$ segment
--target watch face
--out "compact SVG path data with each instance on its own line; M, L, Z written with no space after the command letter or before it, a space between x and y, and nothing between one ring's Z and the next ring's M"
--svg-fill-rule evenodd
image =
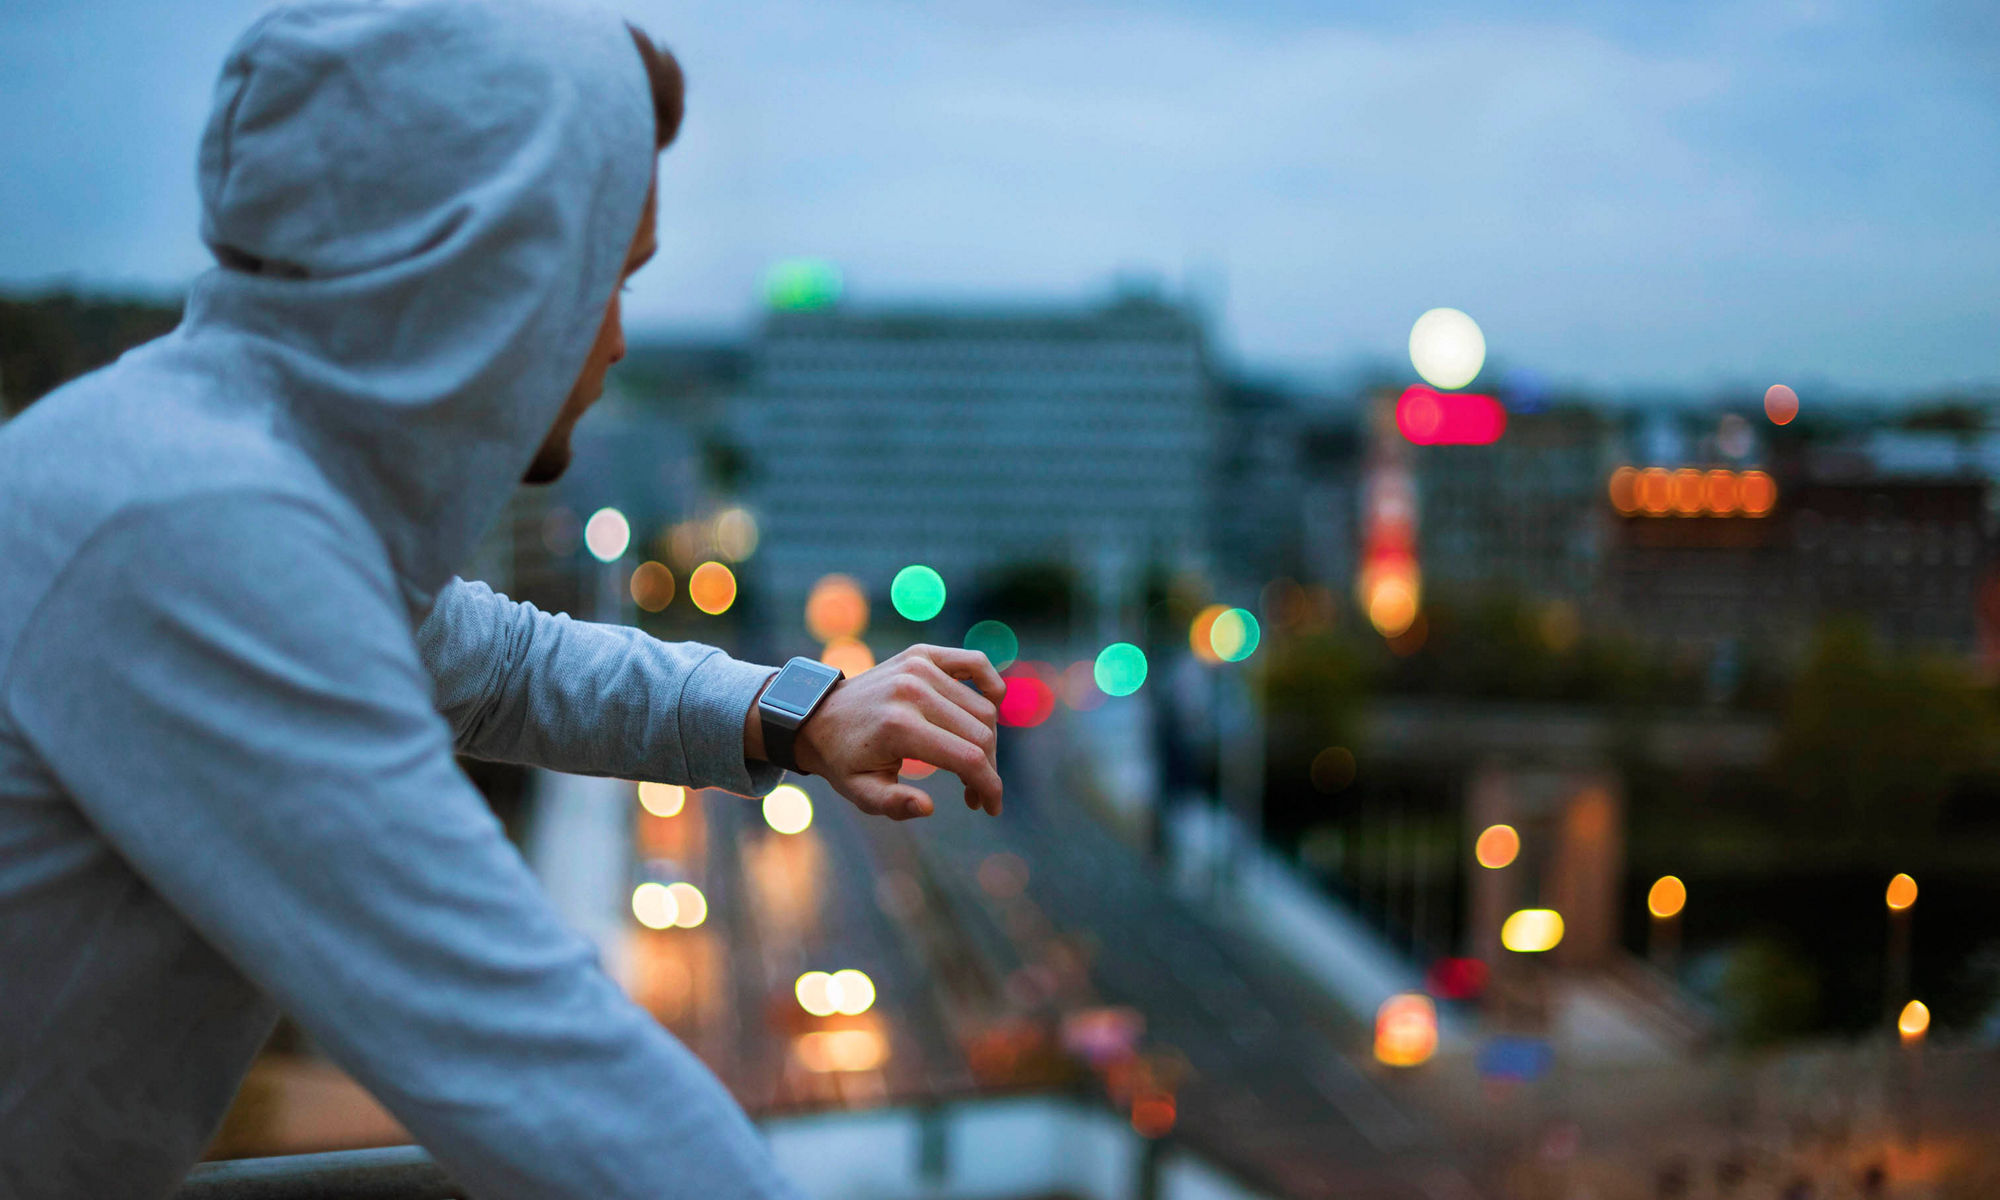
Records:
M778 674L763 694L766 701L776 706L802 712L808 709L830 685L833 676L795 666L788 666Z

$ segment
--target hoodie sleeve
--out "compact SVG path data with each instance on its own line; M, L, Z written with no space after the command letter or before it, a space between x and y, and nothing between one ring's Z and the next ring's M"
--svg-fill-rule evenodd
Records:
M455 579L443 589L416 637L424 663L434 680L436 704L452 725L459 750L475 758L526 763L579 774L615 776L762 795L782 781L782 769L767 763L747 764L742 750L746 713L777 669L740 662L710 646L660 641L635 628L578 621L496 593L485 584Z
M0 694L27 740L105 841L188 922L299 1021L331 1057L372 1091L472 1194L485 1198L793 1198L758 1134L710 1071L608 980L590 947L556 919L533 877L461 771L388 571L359 524L290 500L229 494L123 515L84 544L28 622Z

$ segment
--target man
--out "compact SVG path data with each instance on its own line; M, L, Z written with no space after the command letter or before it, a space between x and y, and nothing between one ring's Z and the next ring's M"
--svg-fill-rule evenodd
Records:
M550 480L567 464L569 432L623 351L616 288L653 250L653 160L680 122L679 69L615 18L540 0L421 0L400 6L321 0L264 17L228 55L199 157L204 236L222 265L197 279L177 331L50 395L0 433L0 1198L168 1194L210 1137L280 1008L290 1013L479 1197L789 1197L755 1131L710 1074L606 979L587 944L559 924L452 753L756 794L782 776L765 758L755 700L774 673L711 650L539 613L451 575L519 479ZM796 733L795 757L870 814L923 816L930 800L895 777L904 756L944 765L966 781L968 804L999 812L991 664L967 652L918 646L830 692Z

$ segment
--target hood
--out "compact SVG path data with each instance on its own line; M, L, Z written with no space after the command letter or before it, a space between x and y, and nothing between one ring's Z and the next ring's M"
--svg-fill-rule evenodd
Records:
M647 76L628 29L616 15L548 0L419 0L410 4L329 0L272 11L236 42L224 65L199 155L202 233L222 264L195 281L179 338L196 360L239 373L282 432L296 440L380 532L413 615L421 614L497 515L555 419L582 366L616 286L653 176L655 126Z

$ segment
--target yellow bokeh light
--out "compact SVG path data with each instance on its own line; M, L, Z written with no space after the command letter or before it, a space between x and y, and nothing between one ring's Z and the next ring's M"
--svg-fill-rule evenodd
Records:
M1565 923L1559 913L1549 909L1524 909L1511 914L1502 925L1501 938L1503 946L1510 951L1522 953L1539 953L1552 949L1562 941Z
M755 553L759 540L759 529L754 517L742 507L732 507L718 514L714 523L714 542L719 554L733 562L741 562Z
M873 1004L876 998L876 990L870 978L863 972L853 969L844 969L834 973L830 979L829 994L838 1013L853 1016L866 1012Z
M1369 621L1383 637L1394 638L1408 631L1416 619L1418 604L1416 589L1409 580L1399 575L1389 575L1378 580L1369 591L1367 602Z
M872 651L866 643L854 638L842 638L829 643L821 654L820 662L843 672L846 677L852 678L874 667L875 661Z
M666 890L674 903L674 924L681 928L694 928L699 926L707 919L708 907L705 897L692 883L677 882L667 886Z
M1929 1028L1931 1018L1928 1008L1920 1001L1913 999L1906 1004L1899 1015L1898 1022L1898 1029L1904 1040L1913 1040L1923 1037Z
M798 834L810 826L813 816L813 806L808 794L795 785L785 784L778 787L764 797L762 804L763 817L769 827L780 834L789 835Z
M618 509L607 507L596 511L586 522L584 540L589 552L600 561L609 563L621 557L630 545L631 532L628 520Z
M805 625L812 637L824 643L841 639L858 638L867 630L870 612L866 595L855 580L846 575L830 574L820 579L810 592L805 609Z
M852 1072L878 1069L888 1057L887 1042L879 1031L872 1029L842 1029L838 1030L816 1030L801 1035L795 1044L795 1052L801 1065L813 1073Z
M672 928L677 922L678 912L675 898L667 887L656 882L646 882L637 886L632 894L631 907L635 917L642 925L657 930Z
M1900 911L1910 908L1916 901L1918 894L1918 887L1913 877L1905 873L1900 873L1892 878L1886 890L1885 901L1889 910Z
M660 612L670 604L675 592L675 580L670 570L663 564L656 561L646 561L634 569L629 584L629 590L635 604L646 612Z
M1413 325L1409 340L1411 362L1420 377L1435 387L1448 390L1463 387L1472 382L1483 366L1486 354L1486 341L1477 323L1467 313L1451 308L1434 308L1422 314Z
M1649 891L1647 901L1649 911L1655 918L1666 919L1678 916L1685 906L1687 893L1684 883L1676 876L1669 875L1661 878L1654 883Z
M1377 1060L1389 1066L1406 1067L1419 1065L1433 1057L1438 1043L1438 1026L1435 1004L1429 997L1417 992L1393 995L1380 1006L1376 1019L1375 1054Z
M1495 824L1482 831L1475 843L1475 857L1481 866L1491 869L1504 868L1516 860L1520 847L1520 840L1517 832L1512 826L1505 824Z
M679 814L684 808L687 790L681 786L655 782L643 782L638 785L638 799L643 809L655 817L670 818Z
M737 582L733 573L726 565L710 560L696 568L688 581L688 596L697 608L710 615L717 615L728 610L736 599Z
M831 1016L837 1011L831 974L821 971L810 971L801 975L795 983L795 995L801 1007L812 1016L822 1017Z

